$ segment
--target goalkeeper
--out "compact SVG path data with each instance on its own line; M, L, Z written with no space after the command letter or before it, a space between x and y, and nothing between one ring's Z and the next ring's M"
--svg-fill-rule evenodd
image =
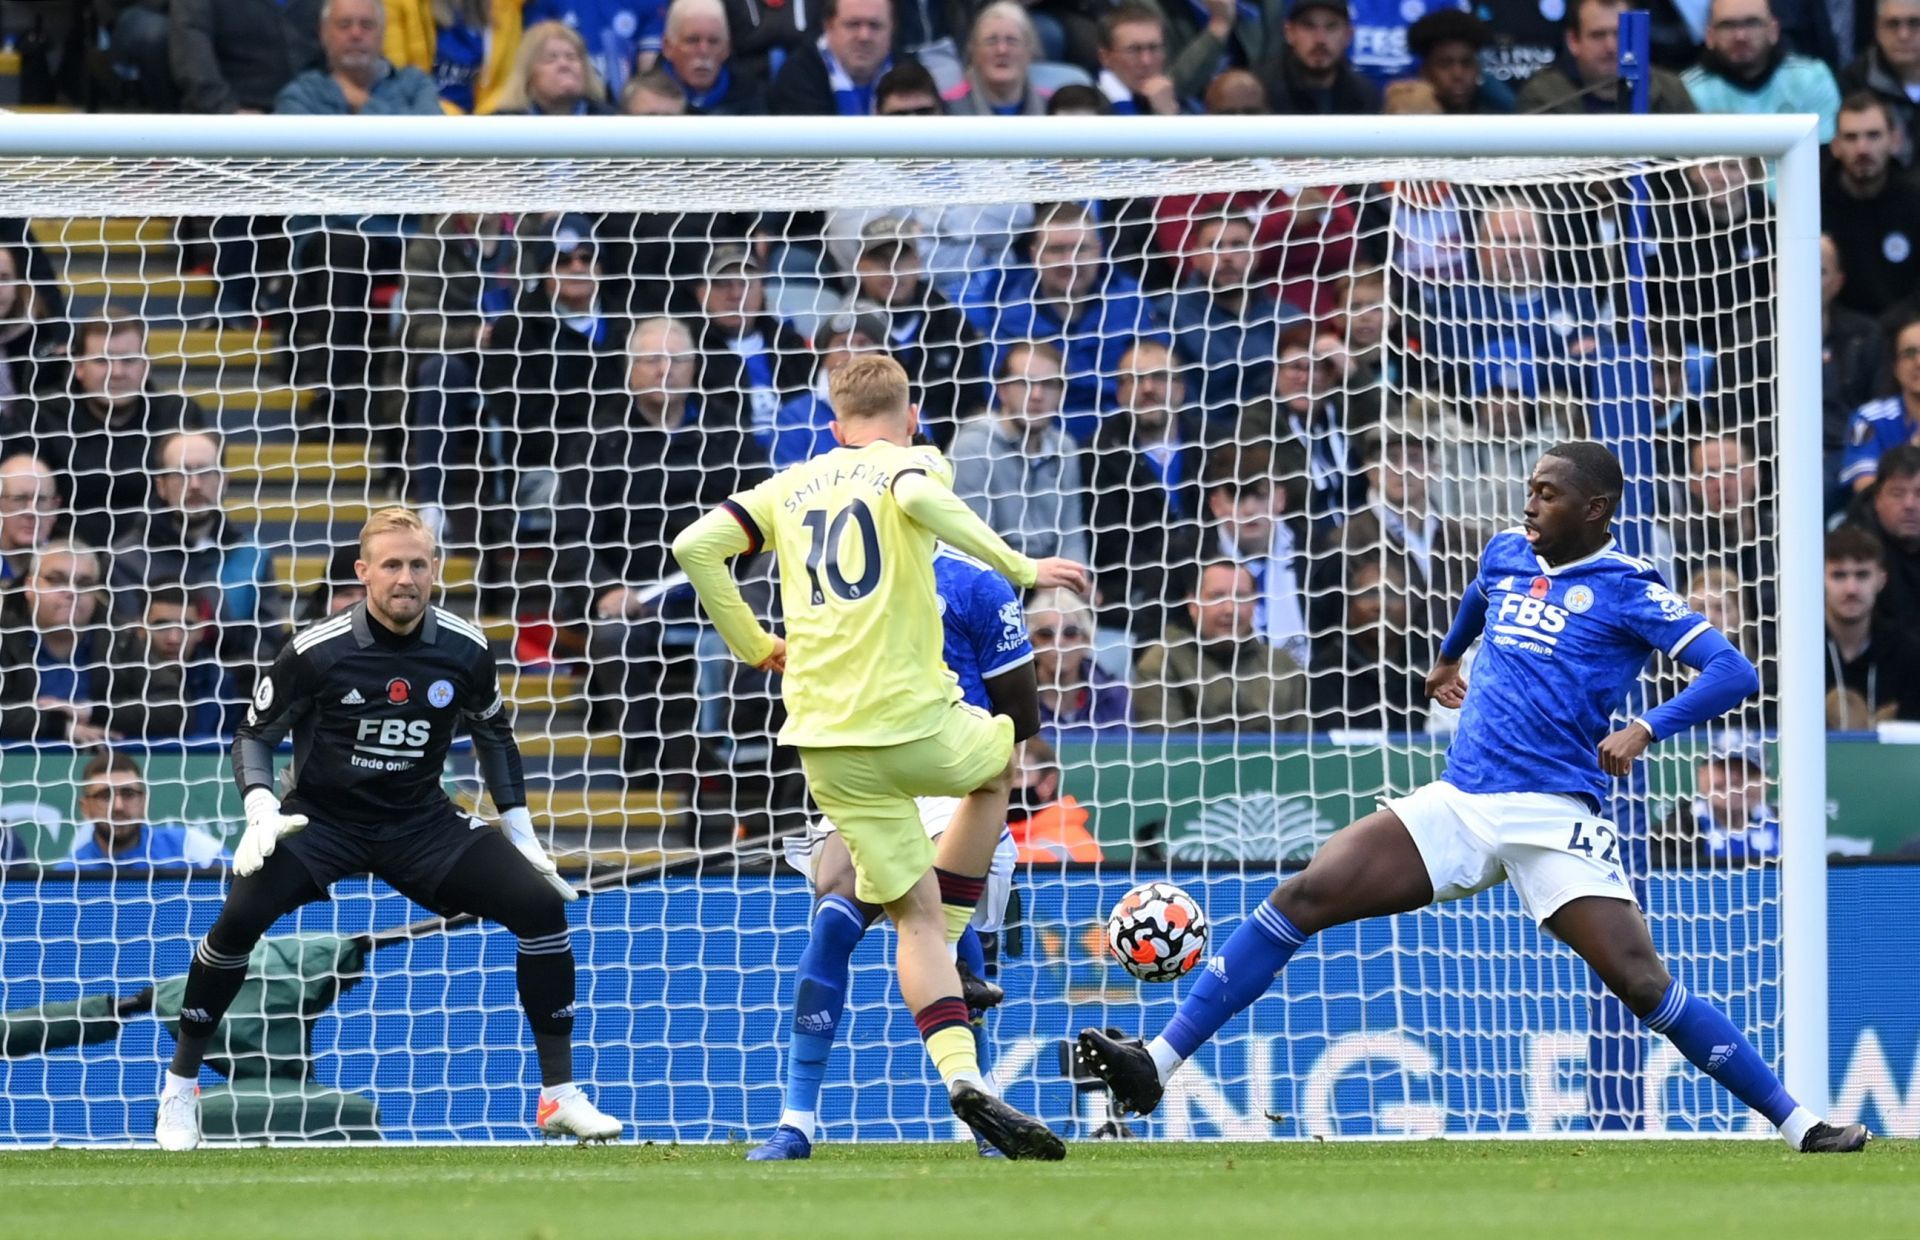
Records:
M393 506L371 514L361 533L356 575L366 588L366 600L295 635L260 682L231 752L235 776L244 798L247 826L234 855L235 880L215 922L195 951L182 1000L180 1035L160 1100L155 1136L164 1150L191 1150L201 1142L197 1078L210 1038L246 978L249 957L258 939L280 917L326 894L337 879L368 871L418 903L443 915L469 914L504 924L518 938L518 994L532 1026L542 1084L535 1122L543 1133L601 1140L619 1136L621 1123L601 1113L571 1081L575 970L565 907L576 896L534 837L522 767L487 639L476 627L428 603L440 566L433 538L413 511ZM501 810L505 835L455 810L439 779L457 727L468 728L490 792ZM291 729L294 749L284 805L274 794L274 748Z
M943 630L932 567L935 537L987 563L1017 584L1087 589L1087 569L1068 560L1033 560L1012 550L951 493L949 466L936 449L911 446L917 422L904 369L887 357L867 356L847 364L829 382L836 449L788 469L709 512L676 539L673 551L734 654L755 667L784 673L782 692L788 715L779 740L798 749L812 795L837 828L852 858L857 899L883 907L896 925L901 989L959 1118L1011 1158L1061 1159L1065 1145L1041 1123L994 1097L982 1080L958 974L947 949L970 921L1005 820L1014 734L1012 721L963 703L956 678L943 661ZM770 545L779 561L788 639L766 633L742 599L725 560ZM918 796L959 796L961 803L935 854L913 799Z

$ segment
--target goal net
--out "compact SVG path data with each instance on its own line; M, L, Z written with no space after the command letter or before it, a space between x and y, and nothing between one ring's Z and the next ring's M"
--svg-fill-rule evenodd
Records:
M441 604L492 641L529 776L533 812L565 874L593 892L573 907L580 1080L639 1139L763 1137L777 1120L789 1006L812 901L782 848L811 818L795 755L777 745L777 682L731 661L666 552L676 532L732 491L832 445L826 378L853 356L886 351L908 368L923 429L951 458L960 495L1020 549L1090 561L1097 598L1043 594L972 622L987 646L1031 639L1045 730L1022 756L1013 905L988 954L1007 1001L986 1018L997 1081L1014 1103L1081 1137L1109 1124L1104 1095L1074 1077L1062 1046L1083 1025L1154 1033L1186 986L1137 985L1102 955L1105 912L1134 881L1167 876L1193 893L1223 936L1337 828L1438 775L1456 717L1424 700L1423 679L1486 539L1519 523L1528 473L1547 446L1589 436L1617 452L1629 480L1616 535L1761 666L1766 691L1720 728L1662 742L1607 808L1628 873L1677 977L1728 1012L1776 1065L1797 1053L1782 896L1799 864L1777 805L1810 798L1778 706L1788 445L1781 436L1782 188L1766 161L1707 147L1688 157L1205 158L1045 158L971 159L931 124L919 159L567 158L571 122L555 122L548 158L85 156L0 158L0 397L5 427L0 794L7 867L0 909L0 1143L145 1139L192 948L216 915L242 818L225 751L263 665L296 628L358 601L352 546L369 510L400 501L424 513L443 547ZM1270 992L1192 1063L1139 1137L1750 1132L1755 1121L1627 1014L1499 888L1459 903L1316 936ZM214 1131L250 1139L524 1140L536 1077L504 930L463 926L378 937L427 915L382 883L354 878L276 927L203 1082L231 1113ZM827 1140L958 1136L893 984L890 931L862 943L820 1111ZM770 562L738 568L747 598L779 623ZM480 805L475 765L462 744L445 771L450 792ZM1686 672L1656 659L1641 692L1670 696ZM1548 642L1564 612L1503 618Z

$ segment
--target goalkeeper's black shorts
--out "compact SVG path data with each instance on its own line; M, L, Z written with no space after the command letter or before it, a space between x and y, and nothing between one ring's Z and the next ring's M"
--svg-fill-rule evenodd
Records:
M497 831L482 819L465 814L449 805L445 813L432 819L385 828L377 833L312 817L306 828L280 838L276 848L289 852L302 864L315 886L325 893L340 878L370 872L416 903L436 913L450 914L469 910L440 907L440 888L449 873L470 848Z

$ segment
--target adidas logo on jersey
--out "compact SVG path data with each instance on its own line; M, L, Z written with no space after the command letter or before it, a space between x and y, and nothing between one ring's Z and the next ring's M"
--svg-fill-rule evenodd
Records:
M340 704L349 706L365 704L365 698L357 688L352 688L340 699Z

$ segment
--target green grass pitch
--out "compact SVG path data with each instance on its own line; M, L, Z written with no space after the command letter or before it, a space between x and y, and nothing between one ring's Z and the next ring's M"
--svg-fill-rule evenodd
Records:
M114 1235L199 1240L509 1238L515 1240L631 1237L826 1240L1020 1240L1024 1237L1198 1240L1365 1237L1391 1240L1527 1238L1629 1240L1787 1237L1906 1240L1920 1235L1920 1142L1879 1142L1857 1157L1796 1158L1777 1142L1429 1142L1410 1143L1074 1144L1064 1164L983 1163L968 1146L822 1145L808 1164L748 1165L741 1146L618 1145L587 1148L207 1150L184 1156L135 1151L0 1152L0 1234L22 1237Z

